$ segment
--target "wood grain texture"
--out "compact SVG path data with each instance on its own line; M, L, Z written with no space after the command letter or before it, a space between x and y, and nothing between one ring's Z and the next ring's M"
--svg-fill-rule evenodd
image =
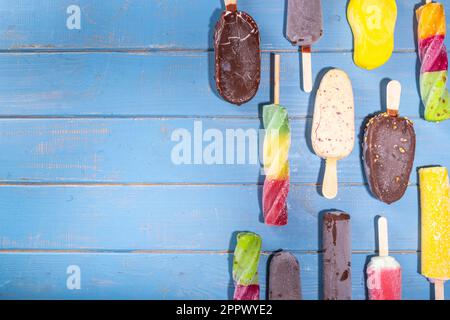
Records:
M43 253L19 254L0 254L0 298L5 299L171 299L231 299L233 290L231 274L232 254L155 254L97 253L71 254L59 253L55 254ZM430 286L427 280L417 273L417 254L398 254L394 256L403 267L403 299L430 299ZM295 254L300 263L303 299L317 299L321 297L319 269L321 259L318 254ZM364 282L364 272L368 257L364 254L352 254L353 288L353 299L365 299ZM67 270L68 265L78 265L81 270L81 290L68 290L66 286ZM262 255L259 268L261 291L261 299L265 299L266 273L268 255ZM446 285L448 295L450 287Z
M271 94L271 73L270 52L262 55L262 76L260 88L255 98L240 107L229 104L219 97L216 91L214 79L214 54L203 52L190 53L163 52L149 54L121 53L11 54L0 54L0 106L0 116L130 116L215 116L258 117L261 105L273 101ZM385 110L385 98L386 86L389 79L399 80L403 86L400 109L402 115L418 119L423 109L418 91L417 57L416 53L397 53L382 67L369 72L355 67L351 53L318 53L313 56L313 77L316 89L324 73L332 67L344 70L349 74L354 88L356 117L364 117L371 113ZM315 90L310 96L301 90L299 54L295 53L281 53L281 104L287 107L290 116L301 117L312 116Z
M239 230L249 230L260 234L263 239L263 250L274 250L283 249L310 251L321 250L320 240L323 211L334 208L346 211L351 215L352 223L353 251L375 251L375 217L381 214L390 220L390 250L395 251L416 251L418 247L418 230L417 187L409 187L404 198L390 207L370 196L364 186L341 187L337 198L326 202L314 186L292 186L288 199L289 225L282 227L268 227L263 224L260 196L262 186L227 186L70 186L59 187L49 186L13 186L0 188L0 199L10 199L0 207L0 249L7 250L37 249L42 250L75 250L79 249L100 250L206 250L233 251L235 246L235 232Z
M327 202L318 192L324 163L313 153L309 143L314 98L301 91L300 54L283 36L285 0L239 0L239 8L251 14L259 24L263 51L261 86L256 98L238 109L217 97L213 75L212 31L222 9L222 0L144 0L76 1L81 10L81 30L66 29L67 9L72 0L6 0L0 2L0 226L0 299L121 299L229 299L233 290L230 274L235 232L246 230L257 232L263 237L263 250L270 251L282 248L294 250L302 266L302 285L305 299L320 298L320 214L327 209L343 209L352 215L353 293L354 299L365 299L364 268L367 256L375 252L374 217L382 214L389 219L391 249L404 268L404 299L430 299L429 282L417 272L419 243L417 174L413 170L410 186L402 200L389 206L371 197L361 167L359 141L351 155L338 164L339 192L336 199ZM323 0L325 34L313 49L312 62L316 87L325 71L332 67L344 69L353 81L358 129L366 116L385 108L385 88L389 79L399 80L403 88L400 113L414 120L417 137L416 167L439 164L450 167L447 143L450 139L450 121L438 124L428 123L420 118L422 108L418 91L414 9L418 1L399 0L394 55L383 67L369 72L357 68L352 61L352 35L345 16L346 0ZM201 121L204 129L257 129L261 128L260 107L272 100L270 50L282 54L280 103L288 108L292 126L291 171L292 186L288 201L290 224L282 228L269 228L262 223L260 203L262 178L260 164L175 166L169 159L175 142L171 141L171 133L180 127L192 130L195 121ZM66 267L72 264L80 265L82 272L82 291L66 289ZM265 285L265 271L268 257L265 252L260 265L261 284ZM450 0L443 0L444 5L450 9Z
M67 30L66 25L66 8L74 3L66 0L46 0L42 1L22 0L7 0L2 2L2 18L0 22L0 47L4 50L33 49L68 49L143 48L160 50L189 49L212 49L212 35L215 24L223 8L223 0L137 0L133 1L109 0L107 5L102 0L79 0L75 2L81 8L81 30ZM285 11L285 0L240 0L238 5L240 10L248 12L258 23L261 33L262 48L267 50L282 49L296 50L284 37ZM312 49L324 51L350 51L352 47L352 34L346 18L346 0L323 0L324 37ZM413 32L414 20L413 12L416 2L408 0L397 1L399 15L396 27L396 50L415 50L415 40ZM443 0L448 8L448 0Z
M257 135L262 123L260 119L167 119L140 118L142 119L6 119L0 120L0 164L0 182L6 183L25 182L68 182L129 183L257 183L262 182L261 167L257 157L258 151ZM247 153L245 164L238 164L236 156L233 165L218 164L204 165L194 164L195 151L192 143L191 165L178 165L172 162L172 151L179 141L172 141L172 133L180 129L189 130L193 142L195 125L201 126L204 133L207 129L217 129L223 136L223 159L226 160L226 143L230 144L234 139L226 139L226 130L250 130L254 135L254 143L250 144L248 138L243 149L250 149L254 157L254 163L249 163L251 159ZM323 161L313 153L310 143L311 119L296 119L291 122L293 143L290 152L291 174L291 182L307 184L322 183ZM435 125L418 119L415 123L417 141L415 167L433 164L450 166L447 148L439 147L445 141L450 141L450 121ZM359 143L357 143L351 155L338 163L339 183L364 183L365 179L362 170ZM417 182L415 171L411 176L411 183ZM356 123L357 128L362 127L363 119ZM238 143L236 142L233 150L238 154ZM204 141L203 148L210 144Z

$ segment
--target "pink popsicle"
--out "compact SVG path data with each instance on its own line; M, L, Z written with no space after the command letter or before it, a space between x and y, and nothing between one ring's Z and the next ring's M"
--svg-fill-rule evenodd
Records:
M419 57L422 62L421 71L423 73L428 72L443 71L448 70L448 58L445 45L444 46L445 35L438 35L436 36L420 40L419 41Z
M259 285L251 285L247 286L245 285L241 285L237 284L235 288L234 296L234 300L259 300L260 293L260 289Z
M367 273L367 285L370 300L401 300L402 288L402 274L400 265L395 258L388 256L388 245L387 222L386 218L380 217L378 221L379 251L380 256L372 257L366 271Z
M393 261L379 261L375 262L372 260L371 265L367 270L368 279L372 279L374 285L368 285L369 289L368 291L370 300L401 300L401 268L397 261L391 257L374 257L377 258L381 258L391 260Z

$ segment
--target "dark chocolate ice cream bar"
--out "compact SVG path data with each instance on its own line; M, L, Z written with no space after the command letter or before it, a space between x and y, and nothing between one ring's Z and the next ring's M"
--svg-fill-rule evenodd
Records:
M321 0L288 0L286 36L293 45L302 46L311 46L320 39L323 33L323 24Z
M260 36L258 26L251 16L244 12L236 10L236 4L227 6L227 11L223 12L216 26L214 42L215 50L215 76L217 89L220 95L227 101L236 105L240 105L252 99L257 92L260 81L261 62L260 43Z
M270 261L269 272L269 300L301 300L302 297L300 283L300 267L298 261L291 253L285 252L277 252L272 257Z
M330 211L324 215L323 219L322 238L322 242L323 250L322 254L323 260L323 300L351 300L352 293L351 262L351 240L350 217L347 213L336 211Z
M416 140L414 129L411 121L398 115L398 108L400 100L401 85L396 81L391 81L388 86L388 111L371 118L366 127L363 145L363 155L365 172L371 191L376 198L388 204L392 203L400 199L404 194L408 185L410 175L414 161Z
M364 167L371 191L376 198L388 204L392 203L400 199L404 194L407 188L414 160L415 150L415 134L412 122L405 118L397 116L391 116L386 113L382 113L372 118L367 125L365 132L363 147Z

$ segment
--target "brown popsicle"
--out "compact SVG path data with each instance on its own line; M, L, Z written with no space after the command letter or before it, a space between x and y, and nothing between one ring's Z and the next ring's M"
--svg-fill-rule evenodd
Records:
M302 58L303 90L308 93L312 91L312 78L311 55L311 45L312 45L319 40L323 33L323 24L321 0L287 0L287 12L286 35L287 39L294 45L301 46Z
M351 300L352 294L352 283L351 260L352 256L351 245L351 228L350 215L344 212L338 211L332 211L325 213L323 218L322 237L322 254L323 270L322 274L323 286L323 300Z
M390 204L400 199L404 194L408 185L410 175L414 161L416 138L412 122L406 118L399 116L398 111L400 101L401 85L398 81L390 81L387 87L387 112L379 114L370 119L366 127L365 132L363 146L363 155L365 172L369 183L370 189L374 196L385 203Z
M219 94L227 101L236 105L240 105L252 99L257 92L260 81L261 64L260 41L260 36L258 26L252 17L246 13L237 10L237 0L224 0L226 8L216 25L214 38L215 58L215 74L216 86Z
M274 253L270 260L269 269L269 300L301 300L302 296L300 280L300 266L298 261L294 255L288 252L283 251Z

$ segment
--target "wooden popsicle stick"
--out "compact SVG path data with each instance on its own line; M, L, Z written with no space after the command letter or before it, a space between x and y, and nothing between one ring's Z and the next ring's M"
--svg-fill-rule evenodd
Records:
M398 116L399 111L398 113L400 103L401 91L401 83L395 80L393 80L388 83L387 88L387 112L389 116Z
M433 1L431 0L426 0L426 2L425 0L426 4L431 3Z
M322 193L324 197L328 199L332 199L336 197L338 188L337 179L337 158L327 158L326 161L326 165L325 172L322 189Z
M442 280L434 280L435 298L435 300L444 300L444 281Z
M302 66L303 86L303 90L309 94L312 90L312 75L311 54L311 47L309 46L303 46L301 50L302 52Z
M237 0L224 0L226 10L229 11L237 11Z
M379 251L379 256L384 257L388 256L389 255L388 242L388 228L387 219L384 217L379 217L378 222L378 231Z
M277 53L274 57L274 104L279 105L280 101L279 102L280 96L280 55L278 54Z

